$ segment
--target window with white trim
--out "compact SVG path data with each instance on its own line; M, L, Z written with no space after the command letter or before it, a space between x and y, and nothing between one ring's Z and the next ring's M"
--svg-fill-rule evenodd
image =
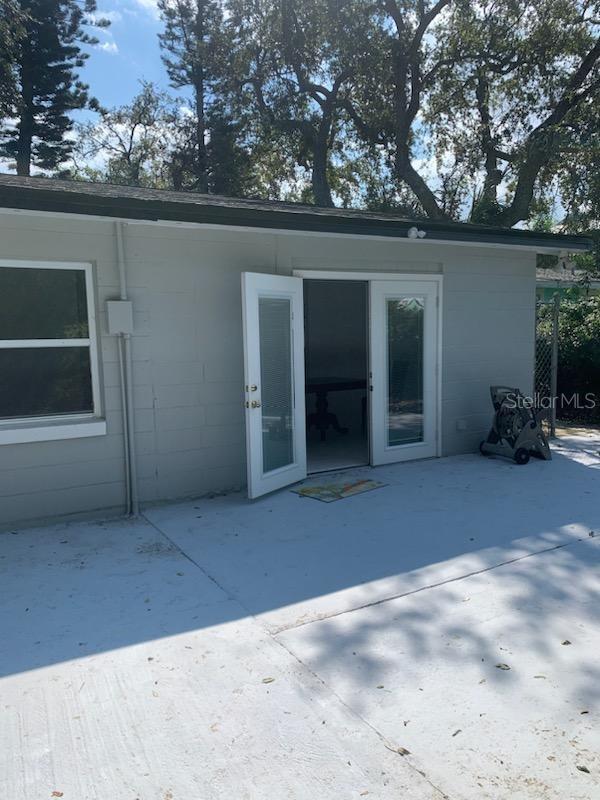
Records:
M92 276L91 265L49 262L25 262L0 260L0 425L41 420L65 421L91 418L99 416L99 392Z

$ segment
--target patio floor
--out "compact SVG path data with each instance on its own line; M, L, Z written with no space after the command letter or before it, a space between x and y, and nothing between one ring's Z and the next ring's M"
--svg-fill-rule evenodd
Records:
M154 508L136 520L69 524L0 534L0 797L22 800L252 800L378 798L477 800L591 800L600 794L600 435L576 433L559 439L552 463L533 460L523 468L504 460L467 456L351 472L387 483L383 488L327 505L285 490L253 502L237 494Z

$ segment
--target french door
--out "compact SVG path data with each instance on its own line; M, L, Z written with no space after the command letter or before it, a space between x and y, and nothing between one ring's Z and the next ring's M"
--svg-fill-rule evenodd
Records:
M267 274L243 273L242 278L242 297L244 340L246 432L248 492L251 499L306 478L306 463L303 286L301 279Z
M371 464L377 465L437 455L438 383L437 379L438 339L438 281L402 280L375 280L370 282L370 304Z
M302 278L243 272L242 279L248 496L254 498L301 480L307 475L305 400L303 286ZM438 345L439 325L438 300L439 284L437 280L380 279L361 272L360 279L369 280L369 378L370 462L375 465L436 456L438 452ZM359 279L359 274L334 274L334 278ZM311 273L311 277L331 278L333 273Z

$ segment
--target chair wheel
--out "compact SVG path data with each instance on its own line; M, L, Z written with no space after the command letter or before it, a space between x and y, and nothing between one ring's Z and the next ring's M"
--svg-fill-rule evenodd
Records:
M514 455L514 459L517 465L524 465L528 463L530 459L530 454L528 450L524 448L518 448Z

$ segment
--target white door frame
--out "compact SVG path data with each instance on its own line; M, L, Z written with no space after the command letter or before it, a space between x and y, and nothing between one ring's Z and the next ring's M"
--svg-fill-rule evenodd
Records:
M438 273L420 273L416 272L404 273L397 272L351 271L331 271L295 269L292 274L296 277L304 279L337 280L354 280L366 282L377 281L420 282L431 282L437 284L437 296L436 309L437 313L436 372L436 418L435 422L436 434L435 441L436 457L441 457L442 387L442 339L443 275ZM372 449L369 457L372 461Z

